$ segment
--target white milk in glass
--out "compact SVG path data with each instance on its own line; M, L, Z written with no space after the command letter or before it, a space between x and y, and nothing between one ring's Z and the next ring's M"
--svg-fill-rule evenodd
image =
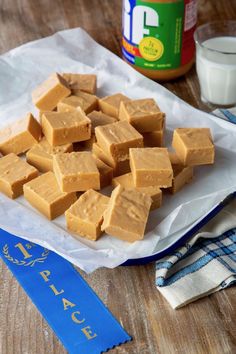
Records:
M200 83L202 100L210 102L214 104L225 106L236 104L236 37L224 36L209 39L200 44L197 45L197 59L196 63L197 67L197 71Z

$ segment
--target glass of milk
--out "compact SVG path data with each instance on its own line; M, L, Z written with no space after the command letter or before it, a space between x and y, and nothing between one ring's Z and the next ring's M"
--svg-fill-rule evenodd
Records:
M200 84L201 94L201 98L203 102L207 102L215 105L228 107L231 106L236 105L236 21L220 21L206 24L201 26L196 29L194 36L196 44L196 64L197 72Z

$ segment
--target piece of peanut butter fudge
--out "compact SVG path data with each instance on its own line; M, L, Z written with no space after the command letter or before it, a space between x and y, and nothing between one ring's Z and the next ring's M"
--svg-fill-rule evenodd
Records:
M118 238L125 241L132 242L143 239L145 230L150 208L152 201L151 197L147 195L136 190L125 189L120 185L113 190L109 203L106 210L104 214L104 220L101 229L110 235Z
M30 165L26 162L13 153L10 153L0 159L0 191L9 197L9 198L14 199L21 195L23 192L23 185L29 181L30 181L38 176L38 172L36 168Z
M0 130L0 152L5 155L10 153L21 154L25 152L31 148L35 144L37 144L41 137L41 126L33 116L31 113L28 113L26 117L22 119L18 120L11 124Z
M62 74L63 77L67 82L72 92L72 94L76 93L78 91L83 91L90 94L95 94L96 92L96 85L97 79L96 75L92 74L83 74L69 73L66 73Z
M91 189L86 192L82 194L76 202L67 210L65 214L67 226L68 229L83 237L96 241L100 236L102 232L101 230L101 226L103 219L103 215L108 205L109 197L103 195Z
M169 188L169 191L173 194L177 193L179 191L188 183L192 180L193 176L193 166L184 166L179 159L176 153L170 152L169 151L169 155L173 170L173 178L172 187Z
M174 130L172 145L178 157L181 161L183 165L197 165L212 164L214 163L215 151L210 129L206 128L179 128Z
M41 175L28 183L24 184L24 196L27 201L35 208L41 213L46 216L49 220L53 219L64 213L76 200L76 193L66 193L61 191L59 187L54 173L51 171Z
M48 142L45 137L40 141L40 142L32 147L26 154L26 156L27 162L37 168L39 171L44 172L53 171L53 155L61 153L70 152L74 151L73 150L73 145L74 144L70 143L64 145L56 146L51 146Z
M128 173L114 178L113 177L112 184L115 188L119 185L123 186L126 189L131 189L136 190L142 193L144 193L148 195L152 198L152 202L151 209L152 210L156 209L160 207L162 203L162 193L161 189L157 186L143 187L135 187L132 175L132 173Z
M94 155L93 156L100 175L100 187L101 189L111 184L111 183L113 176L113 168L108 165Z
M117 176L130 172L130 169L129 158L127 158L123 160L116 161L113 157L103 151L103 149L96 143L95 142L92 146L92 151L95 156L104 162L104 163L113 168L113 172L114 176Z
M133 176L134 184L137 187L160 186L158 187L167 188L172 186L173 172L167 148L130 148L130 163L131 171Z
M99 107L102 112L117 119L118 119L120 106L121 102L125 101L129 101L130 99L124 95L120 93L119 93L99 99Z
M98 145L102 148L105 153L113 157L115 161L125 160L129 158L129 149L133 147L143 147L143 139L142 135L133 128L128 122L124 121L119 122L115 123L97 127L95 129L95 133Z
M58 154L53 156L53 169L60 187L63 192L85 191L89 189L93 189L100 190L100 175L94 158L91 152L72 152L68 153Z
M95 96L81 91L76 94L78 95L73 95L65 98L59 101L57 107L58 112L72 112L79 107L87 114L97 109L98 100L96 96Z
M142 133L155 131L158 130L162 130L164 125L164 121L165 115L160 109L156 103L153 99L140 99L136 100L122 101L120 105L119 116L119 120L124 120L128 121L131 125L135 127L136 130Z
M42 129L45 136L47 140L52 146L63 145L69 143L78 142L90 139L91 135L91 124L90 120L86 117L85 113L79 108L71 112L45 112L42 116Z
M41 84L32 92L32 96L33 102L37 108L41 111L51 111L55 109L59 101L71 94L71 90L70 90L66 81L62 76L56 73L54 73L49 76L50 77Z

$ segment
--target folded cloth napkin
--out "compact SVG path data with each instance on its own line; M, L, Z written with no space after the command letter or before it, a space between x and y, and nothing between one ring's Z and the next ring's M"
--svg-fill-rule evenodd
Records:
M182 247L177 250L172 254L156 262L156 284L157 288L175 310L176 309L200 298L227 287L236 282L236 199L227 206L196 235Z
M236 282L236 202L235 200L226 207L213 219L196 235L185 244L185 246L180 248L170 255L156 262L156 284L157 288L167 300L174 309L178 308L209 294L225 288ZM236 108L228 110L217 110L211 113L236 125Z

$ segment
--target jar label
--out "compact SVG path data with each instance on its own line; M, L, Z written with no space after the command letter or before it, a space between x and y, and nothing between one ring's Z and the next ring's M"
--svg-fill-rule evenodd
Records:
M186 64L191 61L194 55L195 49L193 37L193 33L195 28L197 16L197 0L181 0L170 3L156 3L143 0L123 0L123 28L122 51L126 60L135 65L146 69L163 70L174 69Z

